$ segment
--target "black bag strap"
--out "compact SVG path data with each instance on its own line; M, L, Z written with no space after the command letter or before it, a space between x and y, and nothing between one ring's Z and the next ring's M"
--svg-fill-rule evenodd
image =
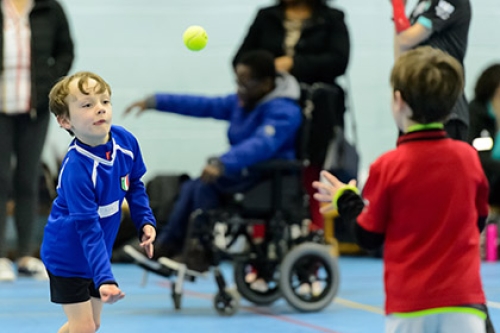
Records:
M302 102L302 112L304 117L301 131L300 144L300 153L302 161L307 165L310 163L310 158L308 148L310 137L314 107L314 104L312 98L313 94L313 90L312 86L301 82L300 86L302 92L305 92L305 96L301 96Z
M355 115L354 110L354 105L351 91L351 83L350 78L347 73L342 76L344 83L345 88L344 90L346 95L345 102L345 111L344 115L349 113L349 120L352 134L352 138L351 143L357 150L358 146L358 142L357 124Z

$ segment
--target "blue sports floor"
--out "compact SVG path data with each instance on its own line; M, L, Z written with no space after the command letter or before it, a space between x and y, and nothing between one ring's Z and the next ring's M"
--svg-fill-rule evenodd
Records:
M126 297L117 303L104 306L100 332L126 333L139 332L243 332L264 332L311 333L316 332L339 333L361 333L384 332L382 272L382 263L380 259L361 257L340 257L339 262L341 277L339 292L333 303L321 312L304 314L295 312L282 298L270 307L256 307L243 300L239 311L233 317L220 317L212 307L212 298L217 288L212 275L205 279L200 279L193 283L186 283L184 287L183 307L178 312L174 310L170 294L169 280L150 274L146 285L142 287L143 270L132 264L114 264L114 272ZM60 306L50 303L49 298L48 282L21 278L14 283L0 285L0 333L55 333L61 324L66 320ZM483 263L482 270L484 285L494 326L500 332L500 263ZM232 280L232 272L230 264L224 264L223 270L228 281Z

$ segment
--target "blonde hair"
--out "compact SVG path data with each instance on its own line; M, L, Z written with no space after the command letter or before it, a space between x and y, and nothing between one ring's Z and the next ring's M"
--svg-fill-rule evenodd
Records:
M463 90L464 84L464 77L462 65L454 58L448 54L440 50L427 46L423 46L406 52L398 58L391 72L390 81L394 91L399 91L403 99L413 111L412 120L423 124L440 121L445 121L450 114L452 109Z
M97 81L96 89L97 87L97 93L102 93L106 91L111 95L111 89L108 83L98 75L94 73L86 71L81 71L69 76L66 76L60 79L52 88L49 94L49 110L57 117L64 117L69 118L69 108L67 104L66 99L69 94L69 85L73 80L77 80L78 88L82 94L88 95L89 93L84 87L90 79Z

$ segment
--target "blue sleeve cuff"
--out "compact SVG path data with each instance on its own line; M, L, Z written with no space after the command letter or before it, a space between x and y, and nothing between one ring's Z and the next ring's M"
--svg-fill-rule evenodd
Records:
M432 21L429 19L425 17L422 16L417 19L417 23L421 24L422 25L429 30L432 30Z

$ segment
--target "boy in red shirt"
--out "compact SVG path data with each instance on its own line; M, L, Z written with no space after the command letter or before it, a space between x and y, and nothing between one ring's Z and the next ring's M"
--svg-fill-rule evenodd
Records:
M326 182L314 182L312 186L319 190L315 195L315 200L332 203L322 208L323 213L336 206L345 221L354 227L358 245L372 250L384 243L384 274L386 297L385 309L387 314L386 333L424 332L429 333L485 333L486 303L480 276L479 236L488 215L488 185L476 151L466 143L448 138L443 126L463 88L463 70L459 62L444 52L425 46L406 52L395 63L390 79L393 90L392 112L396 123L404 134L398 138L397 148L384 154L373 163L361 198L354 180L345 185L325 170L322 175Z

